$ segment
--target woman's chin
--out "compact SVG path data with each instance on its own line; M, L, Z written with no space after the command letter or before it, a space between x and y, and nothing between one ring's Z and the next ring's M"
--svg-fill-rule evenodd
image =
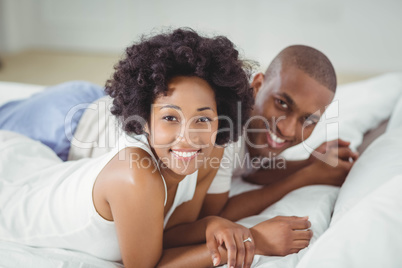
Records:
M171 169L175 174L185 176L190 175L197 171L198 169L195 167L194 166L192 167L186 166L188 167L180 167L182 168L178 167L172 168Z

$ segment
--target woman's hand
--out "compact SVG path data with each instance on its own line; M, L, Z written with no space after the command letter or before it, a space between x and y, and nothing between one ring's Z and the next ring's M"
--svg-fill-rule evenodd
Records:
M206 228L206 244L210 252L214 266L218 265L225 262L225 257L227 258L227 264L229 268L236 267L244 267L246 268L251 267L253 260L255 247L254 244L254 240L249 229L241 225L234 223L231 221L218 217L209 217ZM226 250L227 256L222 256L219 252L219 248ZM247 241L244 241L249 238L251 238Z
M270 256L284 256L290 254L299 252L302 249L308 246L311 238L313 234L311 230L307 230L311 225L307 217L299 217L291 216L293 217L278 216L271 219L260 223L249 229L251 230L255 241L256 254Z

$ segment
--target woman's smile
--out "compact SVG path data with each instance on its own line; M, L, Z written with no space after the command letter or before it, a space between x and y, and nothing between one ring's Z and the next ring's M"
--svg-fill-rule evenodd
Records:
M174 157L180 160L183 160L188 161L194 159L201 151L201 149L197 150L187 149L170 149L170 151Z

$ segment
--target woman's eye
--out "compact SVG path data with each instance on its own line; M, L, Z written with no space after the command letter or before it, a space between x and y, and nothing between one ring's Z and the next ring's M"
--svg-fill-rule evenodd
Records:
M202 117L198 119L197 122L211 122L212 120L210 118L206 117Z
M163 120L170 121L178 121L176 117L172 116L165 116L164 115Z
M288 107L287 103L280 99L276 99L276 101L282 108L287 109Z

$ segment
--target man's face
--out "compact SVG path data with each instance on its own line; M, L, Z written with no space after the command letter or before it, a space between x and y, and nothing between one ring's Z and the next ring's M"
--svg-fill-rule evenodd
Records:
M270 157L273 153L277 155L286 149L302 142L310 136L320 117L333 99L334 93L302 71L294 67L282 67L281 71L271 76L269 80L265 79L263 74L257 74L252 84L255 91L255 104L250 122L246 127L247 137L246 141L248 146L249 152L253 155Z

